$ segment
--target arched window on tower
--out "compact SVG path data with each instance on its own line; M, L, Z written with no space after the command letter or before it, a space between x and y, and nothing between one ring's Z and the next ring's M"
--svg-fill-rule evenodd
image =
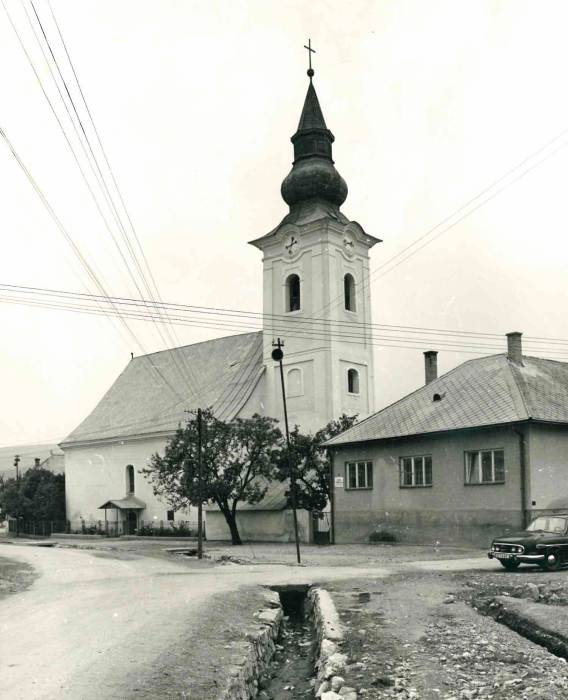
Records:
M133 465L126 465L126 491L128 495L133 495L135 492L135 478L134 469Z
M286 281L286 311L288 312L300 310L301 299L300 292L300 277L296 274L291 274Z
M359 394L359 374L356 369L350 368L347 373L348 393L353 394Z
M356 311L355 279L350 273L346 273L344 277L344 305L346 310L352 311Z

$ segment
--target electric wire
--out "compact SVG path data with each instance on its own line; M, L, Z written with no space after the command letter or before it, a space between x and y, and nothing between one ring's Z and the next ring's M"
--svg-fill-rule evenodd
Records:
M274 324L279 322L300 328L305 324L311 329L320 321L324 326L321 330L330 331L337 325L336 333L349 331L349 335L355 335L354 331L369 328L382 332L413 334L420 335L422 340L427 341L427 336L435 336L431 342L443 341L447 338L462 338L474 340L503 340L503 334L477 331L457 330L375 323L365 324L354 322L333 321L306 316L292 316L284 314L265 314L261 312L248 311L217 307L208 307L175 303L162 303L163 310L192 314L242 320L251 320L255 322L270 321ZM27 286L0 283L0 292L9 292L13 294L32 295L57 299L77 300L86 302L99 300L107 302L106 298L94 294ZM560 338L524 335L523 340L533 344L555 344L568 345L568 338ZM142 300L125 297L110 297L115 305L133 306L136 311L139 306L145 306Z
M47 56L23 0L20 0L43 56L81 147L83 154L98 185L108 208L116 224L124 242L137 270L151 302L147 302L135 276L115 235L100 207L94 193L90 190L106 228L114 243L133 283L138 293L145 303L152 304L152 292L149 286L109 189L72 96L33 1L29 0L33 11L50 54L84 138L82 138L71 114L65 98L60 89ZM197 394L197 380L188 366L184 367L180 366L177 357L174 362L182 380ZM157 323L155 327L161 340L166 347L175 344L170 334L169 342L164 336L163 330L168 336L171 332L166 324L163 329ZM67 58L71 62L68 51L66 50ZM58 31L61 38L62 34L58 26ZM73 70L77 82L77 73ZM36 76L41 83L39 76L36 71ZM77 157L75 162L80 167ZM47 97L46 92L42 86L42 90ZM86 149L83 140L87 146L89 154ZM68 139L68 145L72 147ZM91 116L91 123L94 124Z

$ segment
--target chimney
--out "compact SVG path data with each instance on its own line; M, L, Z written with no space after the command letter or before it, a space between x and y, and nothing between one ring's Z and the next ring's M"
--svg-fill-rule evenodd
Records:
M40 458L36 457L35 459L34 457L34 465L35 467L39 467L40 465Z
M437 351L432 350L424 352L425 364L425 383L426 385L437 379Z
M507 357L510 362L518 365L522 365L522 333L518 332L511 332L506 334L507 338Z

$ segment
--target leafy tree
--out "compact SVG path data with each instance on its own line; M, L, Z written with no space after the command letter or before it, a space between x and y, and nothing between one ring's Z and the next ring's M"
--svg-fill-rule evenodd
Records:
M226 423L215 418L210 409L202 411L202 481L200 490L198 479L198 424L196 412L191 412L191 417L166 444L163 457L157 453L152 456L149 466L141 471L152 485L154 494L164 498L175 510L208 502L216 503L224 516L230 531L233 545L242 544L236 521L237 506L241 502L252 504L258 503L265 495L270 481L275 477L277 455L281 446L282 436L274 419L255 414L251 419L237 419L231 423Z
M26 520L46 521L65 520L65 480L63 474L56 474L42 467L34 466L26 471L20 479L11 478L4 480L0 484L0 510L4 516L8 515Z
M322 445L328 440L351 427L356 421L357 415L349 416L343 413L338 419L330 421L327 425L314 434L301 434L297 425L290 435L290 451L291 463L295 466L296 484L296 507L310 511L323 511L330 497L330 475L331 467L328 452ZM278 478L282 481L290 478L290 474L287 456L287 450L283 449L280 454L278 472ZM288 501L288 505L292 505L291 494L289 490L286 494Z

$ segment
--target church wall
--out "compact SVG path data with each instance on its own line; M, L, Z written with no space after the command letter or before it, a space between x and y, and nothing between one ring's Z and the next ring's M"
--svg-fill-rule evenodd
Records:
M135 469L135 496L146 504L146 508L140 514L139 518L146 523L167 524L167 511L171 509L166 502L162 502L153 495L151 486L139 470L147 465L153 452L163 453L165 438L153 439L134 440L86 447L71 447L65 449L66 459L66 505L67 517L73 530L81 528L81 519L88 522L105 521L105 512L98 507L110 499L122 499L127 495L126 474L126 466L132 464ZM184 520L196 521L196 513L193 508L191 513L179 511L175 513L174 522ZM108 510L108 520L116 518L116 512Z
M480 429L474 430L341 447L333 449L335 536L336 543L368 542L372 531L393 534L398 541L413 543L473 544L486 546L494 536L522 526L519 437L510 428ZM505 483L465 485L464 471L465 451L503 448L505 463ZM399 469L400 457L427 455L432 457L432 485L428 487L401 487ZM373 488L356 490L346 489L346 463L353 461L373 461ZM343 482L343 486L338 486L337 477Z
M242 541L273 542L295 542L294 534L293 515L291 510L264 511L252 510L245 510L237 513L237 524ZM206 533L208 541L231 541L230 533L224 517L220 511L214 510L207 510L206 519ZM310 542L310 517L307 511L297 510L299 538L301 542L306 543Z

